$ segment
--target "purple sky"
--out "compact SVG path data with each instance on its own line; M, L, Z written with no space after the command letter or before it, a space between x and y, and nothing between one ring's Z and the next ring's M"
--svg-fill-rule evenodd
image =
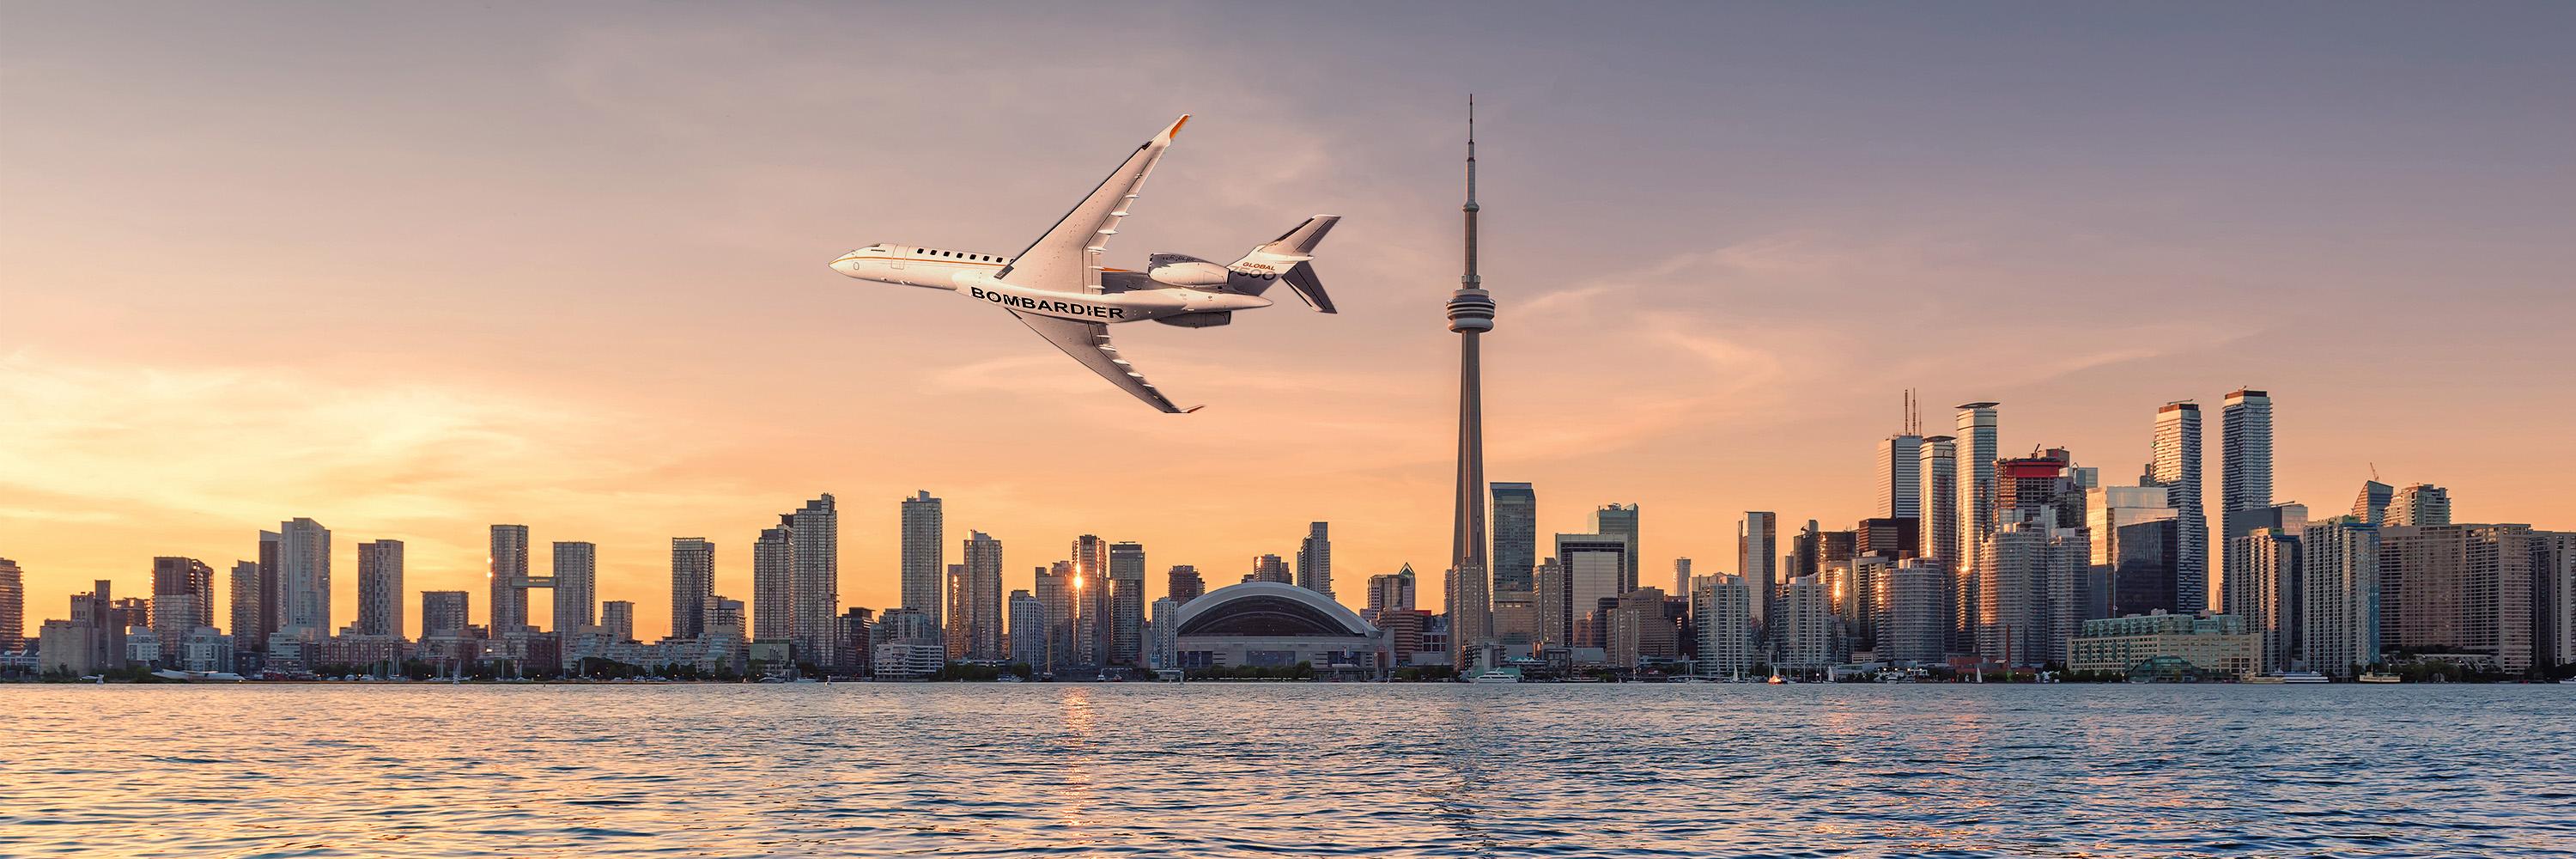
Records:
M1309 519L1334 521L1346 600L1369 573L1444 564L1455 347L1438 307L1455 280L1461 99L1479 95L1486 281L1502 305L1488 351L1490 477L1538 484L1544 533L1579 531L1600 502L1644 505L1646 568L1734 571L1734 519L1748 508L1843 526L1868 512L1872 445L1898 425L1898 390L1920 387L1936 429L1957 401L2001 400L2005 451L2060 444L2117 483L2135 477L2158 404L2258 386L2278 401L2279 498L2339 511L2367 475L2450 486L2463 519L2575 527L2576 335L2575 7L2559 4L1443 5L888 8L768 6L14 5L0 13L0 499L0 552L28 569L31 619L103 576L138 594L152 555L248 558L255 528L310 515L339 531L341 618L353 617L354 544L383 536L411 542L409 589L481 586L485 524L530 523L537 539L600 542L604 598L638 600L648 635L664 627L668 536L717 540L720 591L746 595L755 530L817 491L843 499L845 602L893 603L896 501L918 487L948 498L951 539L978 528L1005 540L1009 588L1083 532L1147 542L1152 568L1188 562L1229 583L1261 552L1290 553ZM823 267L843 249L883 240L1012 253L1034 237L1135 144L1184 111L1196 117L1109 253L1114 266L1163 250L1225 259L1316 212L1346 216L1316 261L1344 313L1318 317L1290 303L1208 331L1129 325L1116 333L1131 360L1198 415L1164 417L1121 395L998 314L943 294L845 281Z

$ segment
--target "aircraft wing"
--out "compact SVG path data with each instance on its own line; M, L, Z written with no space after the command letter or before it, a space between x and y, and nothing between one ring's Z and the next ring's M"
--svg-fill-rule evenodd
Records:
M1167 413L1184 413L1194 411L1199 407L1181 408L1176 406L1121 357L1110 341L1105 324L1009 312L1035 332L1076 360L1129 393Z
M1060 292L1100 294L1101 290L1101 253L1137 196L1143 182L1190 116L1184 114L1164 131L1143 144L1082 201L996 275L997 279L1016 286Z

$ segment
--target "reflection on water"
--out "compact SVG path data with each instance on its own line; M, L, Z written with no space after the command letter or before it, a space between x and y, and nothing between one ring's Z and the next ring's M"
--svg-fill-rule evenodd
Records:
M832 684L787 686L252 687L0 686L7 748L0 755L0 855L224 856L831 855L906 853L1201 856L1420 855L2002 854L2067 856L2576 854L2576 692L2566 687L1493 686Z

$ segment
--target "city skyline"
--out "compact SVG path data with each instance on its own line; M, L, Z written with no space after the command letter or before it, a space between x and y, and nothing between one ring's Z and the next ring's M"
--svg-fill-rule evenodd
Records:
M537 618L553 618L557 622L543 626L545 631L556 631L565 615L556 606L555 595L565 591L567 570L580 570L585 574L581 580L594 612L605 602L616 601L659 606L664 602L653 598L667 593L674 594L673 611L678 611L676 593L684 586L710 588L714 595L738 599L757 617L770 607L779 610L776 622L781 629L793 629L798 613L824 611L827 607L819 601L804 599L793 581L803 568L823 566L809 561L798 563L794 542L848 543L847 532L839 529L834 503L835 493L826 492L806 502L799 512L811 516L818 509L831 518L837 539L809 537L796 541L792 528L785 524L761 529L739 540L692 537L664 537L658 546L613 546L604 551L597 542L557 540L523 524L493 524L482 529L490 537L488 549L473 559L472 578L451 575L423 578L409 556L418 554L405 546L409 540L440 541L416 535L357 534L332 522L328 515L299 517L279 524L277 532L252 528L246 542L254 549L231 557L218 552L204 555L173 551L159 551L150 546L139 547L139 569L127 575L102 575L80 581L59 595L42 592L30 584L23 584L22 605L39 607L23 613L30 628L47 615L42 606L60 602L76 593L85 592L96 579L115 581L140 580L131 593L152 591L159 567L168 560L195 560L214 569L231 569L225 564L257 564L262 553L274 546L302 547L303 551L329 552L331 559L319 577L330 583L331 597L317 608L327 617L334 617L354 625L363 623L369 586L365 572L371 563L368 555L382 545L392 553L393 577L401 591L391 615L405 624L403 635L411 638L424 634L428 619L404 606L417 607L424 592L468 590L479 578L493 599L472 599L469 617L479 626L489 626L491 607L496 603L509 607L509 615L515 623ZM1770 534L1779 516L1787 515L1791 521L1812 520L1824 523L1828 530L1849 527L1850 520L1765 511L1738 512L1734 521L1719 524L1725 533L1706 533L1706 523L1665 524L1657 514L1657 527L1641 529L1655 532L1651 540L1657 545L1669 542L1691 545L1726 545L1725 557L1740 565L1746 516L1762 517L1759 531L1766 535L1762 543L1769 546L1775 587L1786 588L1791 577L1790 571L1778 568L1783 553L1790 551L1785 542ZM2391 499L2377 502L2388 511L2392 522L2408 522L2408 511L2402 508L2411 499L2424 496L2438 502L2443 522L2471 522L2530 525L2544 530L2558 523L2554 520L2509 516L2494 517L2473 515L2489 507L2472 502L2465 513L2454 512L2450 505L2455 486L2446 484L2440 474L2394 476L2402 481L2395 487L2381 490ZM882 601L861 597L845 598L828 613L838 615L841 605L886 609L903 608L901 596L902 560L898 550L898 558L874 567L865 564L849 565L847 550L840 550L837 566L852 566L858 572L836 571L831 574L839 594L884 593ZM1292 574L1290 561L1307 540L1317 539L1332 519L1312 519L1291 515L1286 518L1302 520L1297 530L1268 541L1249 544L1243 548L1269 551L1248 552L1221 550L1234 557L1252 556L1252 562L1239 565L1242 573L1255 573L1264 561L1278 566L1282 582ZM622 555L640 550L659 553L651 563L659 580L621 583L615 590L600 585L597 570L602 569L601 557L612 552ZM1603 507L1578 501L1570 505L1577 509L1538 516L1535 525L1538 534L1555 534L1560 537L1596 532L1602 525ZM1027 574L1013 572L1027 567L1030 560L1007 552L1010 545L1031 545L1024 536L1017 541L970 524L974 538L992 540L1004 547L999 592L1004 594L1036 584ZM945 501L924 490L915 490L884 501L886 530L897 535L886 542L900 550L906 517L926 503L935 508L947 506ZM2134 466L2116 459L2104 460L2080 450L2072 451L2075 466L2096 470L2108 476L2100 478L2113 491L2137 492L2136 488L2115 484L2149 475L2121 476L2128 468L2151 469L2154 447L2151 441L2141 462ZM1185 567L1211 570L1218 585L1230 583L1237 569L1224 563L1211 564L1196 556L1176 562L1163 560L1168 550L1158 550L1146 580L1155 581L1169 567ZM1037 545L1052 545L1055 541L1095 536L1104 547L1113 542L1151 546L1150 542L1125 537L1116 525L1100 525L1063 536L1043 535ZM638 636L649 641L675 631L674 615L639 611L628 618ZM759 556L764 540L781 547L777 562L781 591L765 595L758 583ZM213 607L200 610L225 623L215 624L230 633L235 627L233 589L228 583L216 582L212 591L219 595ZM1998 413L1999 460L2013 460L2011 404L1972 403ZM2341 502L2322 500L2340 497L2336 488L2326 488L2311 496L2282 497L2278 503L2330 511L2340 508ZM2223 609L2213 587L2224 575L2218 552L2219 541L2213 540L2206 559L2212 611ZM1351 571L1351 575L1376 576L1415 566L1414 558L1398 558L1384 564L1373 562ZM520 580L527 581L529 568L551 566L555 571L555 579L536 579L533 586L508 587L497 573L507 570ZM1622 555L1622 568L1637 560L1649 566L1692 557L1688 552L1665 555L1659 549L1655 554ZM1697 576L1746 576L1747 570L1703 564L1693 571ZM280 551L275 561L282 579L290 569L301 569L309 565L298 561L296 553ZM2202 471L2215 475L2221 469L2222 454L2214 449L2200 452ZM1355 609L1366 607L1368 595L1343 592L1331 595L1339 602ZM1851 458L1867 469L1878 469L1866 444L1856 445ZM13 559L25 582L41 581L37 572L23 556ZM1514 492L1528 492L1535 485L1527 482L1488 481L1489 488L1499 487ZM2376 472L2355 476L2343 492L2354 486L2381 486ZM1446 613L1446 605L1437 597L1427 592L1418 603L1424 608ZM1882 476L1872 476L1853 488L1853 494L1864 494L1879 487ZM1614 505L1610 511L1630 518L1640 515L1641 504ZM713 555L713 576L700 580L699 560ZM2202 487L2207 507L2217 507L2219 490L2211 485ZM299 604L292 599L299 589L280 584L279 589L287 606ZM1144 603L1169 595L1160 585L1144 591ZM2094 526L2097 540L2107 540L2097 522L2071 522L2071 527ZM741 558L733 559L719 550L726 545L741 545ZM2170 404L2163 404L2142 416L2148 418L2171 414ZM1867 513L1875 513L1878 502L1853 502ZM2139 428L2142 436L2153 437L2154 431L2143 419ZM1538 556L1553 557L1551 545L1538 546ZM536 555L540 544L553 547L543 559ZM798 513L774 514L778 520L792 520ZM1972 556L1960 562L1963 569L1974 565ZM685 578L680 574L684 556L689 570ZM1876 444L1884 460L1884 436ZM2265 396L2266 419L2273 398ZM555 554L573 546L570 557ZM336 621L327 632L338 633L340 624ZM784 632L772 637L793 638L795 634ZM280 628L294 626L280 617ZM318 530L318 539L301 536ZM884 581L868 581L872 572ZM1757 620L1762 614L1757 607L1752 611ZM335 577L330 573L334 570L348 571ZM2261 397L2265 391L2250 391L2255 396ZM1642 579L1636 585L1656 584ZM2285 446L2295 447L2296 441L2290 439ZM1063 558L1046 558L1051 562L1062 562ZM1489 508L1494 502L1490 496L1485 500ZM2360 516L2361 508L2356 501L2355 513ZM933 522L943 514L931 513ZM807 576L827 575L818 571ZM1746 579L1751 584L1761 577ZM530 594L531 588L543 593ZM1351 524L1344 522L1344 532Z
M250 10L21 9L1 60L11 76L0 301L18 324L0 355L0 554L21 564L32 618L103 578L135 588L155 555L253 561L262 524L310 516L335 530L332 627L355 617L359 541L402 541L405 590L466 590L485 612L487 526L525 523L535 539L595 542L599 596L638 602L640 633L663 630L672 537L713 541L721 595L748 600L751 547L776 511L827 490L845 499L840 604L898 605L896 514L879 502L931 488L956 524L1026 547L1099 532L1230 583L1241 557L1291 553L1307 522L1329 521L1344 583L1398 567L1439 575L1454 481L1452 335L1432 328L1454 270L1458 93L1481 94L1485 267L1510 280L1484 373L1487 478L1537 486L1539 535L1570 532L1605 499L1651 510L1648 570L1677 555L1726 574L1744 510L1843 524L1871 514L1872 444L1902 429L1895 392L2004 403L1999 456L2062 445L2118 483L2147 458L2153 404L2255 387L2277 397L2272 499L2330 512L2370 473L2450 488L2458 521L2576 521L2565 375L2569 200L2567 87L2553 10L2521 25L2396 9L2324 22L2278 10L2239 10L2226 32L2155 26L2114 37L2106 19L2178 26L2192 14L2157 10L1896 11L1903 26L1860 27L1838 10L1708 9L1701 27L1651 27L1611 9L1522 49L1468 54L1435 9L1383 9L1363 20L1298 9L1319 78L1286 92L1265 75L1188 66L1172 86L1074 108L1012 96L1014 87L1101 62L1076 40L1041 40L1021 64L975 69L904 48L853 56L817 13L783 9L753 20L674 8L603 24L567 9L519 9L458 23L401 10L337 17ZM849 289L813 259L895 234L1005 250L1037 227L992 212L1047 210L1143 126L1201 110L1161 187L1113 259L1260 239L1237 228L1335 210L1338 318L1243 326L1221 347L1180 331L1139 333L1167 389L1223 395L1186 420L1139 414L1016 333L937 318L926 298ZM1207 437L1268 440L1266 455L1143 460L1003 456L1038 417L1063 435L1173 448ZM964 82L933 123L867 123L932 73ZM1115 36L1139 17L1044 12L990 26ZM475 38L343 53L385 26L453 26ZM983 145L978 134L1034 118L1061 130L1053 146ZM979 196L955 200L880 163L979 177ZM1224 15L1181 10L1150 24L1186 38L1225 32ZM1625 39L1635 66L1613 75L1565 60ZM2051 38L2002 43L1983 36L2005 15L2043 22ZM140 250L192 260L191 277L123 263ZM892 9L888 26L940 27L950 12ZM2214 560L2225 507L2203 486ZM2418 36L2479 30L2475 53ZM1862 348L1875 331L1920 347ZM1011 556L1007 589L1038 559ZM1559 247L1613 252L1571 264Z

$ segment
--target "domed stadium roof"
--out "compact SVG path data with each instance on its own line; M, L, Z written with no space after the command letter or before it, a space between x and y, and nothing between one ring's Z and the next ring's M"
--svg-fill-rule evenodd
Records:
M1312 590L1277 582L1247 582L1216 589L1182 605L1176 621L1178 636L1341 637L1375 637L1379 632L1350 609Z

